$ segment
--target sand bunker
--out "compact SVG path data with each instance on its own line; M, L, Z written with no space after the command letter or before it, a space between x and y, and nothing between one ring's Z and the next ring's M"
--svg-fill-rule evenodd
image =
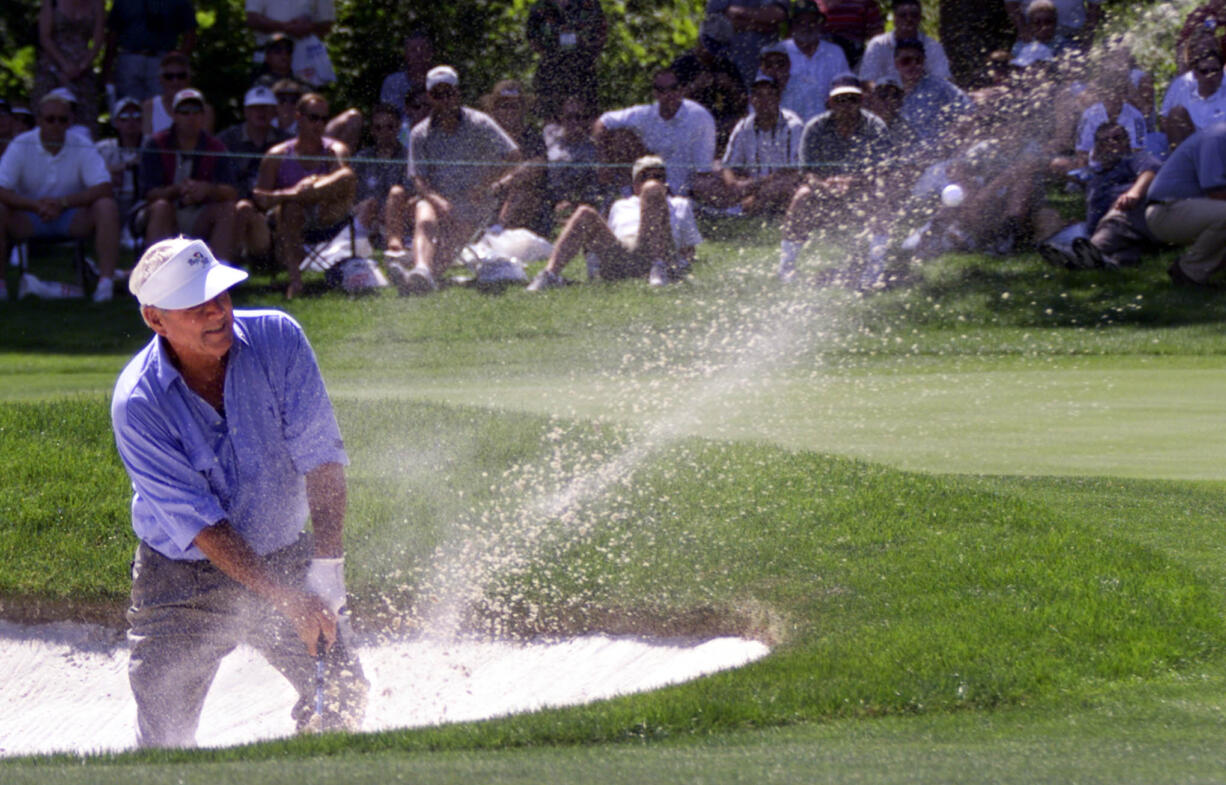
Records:
M572 705L654 688L749 663L769 651L761 642L732 638L692 641L593 635L551 643L522 644L486 641L413 639L358 646L372 689L364 730L372 731L487 718L552 706ZM69 623L29 626L0 621L0 673L6 675L0 687L0 755L124 750L133 745L135 710L126 677L128 650L121 633L103 627ZM293 734L289 711L295 696L285 681L253 651L242 647L224 661L204 709L197 741L203 746L226 746Z

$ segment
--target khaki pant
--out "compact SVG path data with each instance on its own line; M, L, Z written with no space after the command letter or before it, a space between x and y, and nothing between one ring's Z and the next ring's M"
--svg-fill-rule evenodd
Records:
M1176 263L1185 275L1194 282L1204 283L1226 263L1226 201L1204 198L1193 198L1149 205L1146 209L1146 223L1157 240L1168 244L1187 247Z
M292 684L300 697L291 712L300 731L314 715L316 664L287 618L207 561L176 561L165 557L142 543L138 547L133 567L132 605L128 612L130 652L129 679L137 705L137 743L142 747L192 747L204 700L222 659L242 642L252 646ZM360 723L368 686L355 653L338 640L325 658L325 693L324 728L342 728L350 718ZM295 544L265 557L269 567L282 578L302 586L311 553L310 538L304 534Z

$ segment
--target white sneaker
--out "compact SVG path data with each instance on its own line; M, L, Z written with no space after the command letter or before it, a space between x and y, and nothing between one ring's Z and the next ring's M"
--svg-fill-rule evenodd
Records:
M649 285L653 287L661 287L669 284L669 275L666 263L662 260L658 260L652 263L649 275Z
M110 302L113 298L113 280L109 277L103 277L99 279L92 296L93 302L98 303Z
M527 291L534 292L543 291L547 289L561 287L565 285L564 279L559 275L550 271L546 268L541 270L527 287Z
M414 267L405 274L402 280L396 282L399 293L404 296L425 295L437 291L438 286L429 270L421 267Z

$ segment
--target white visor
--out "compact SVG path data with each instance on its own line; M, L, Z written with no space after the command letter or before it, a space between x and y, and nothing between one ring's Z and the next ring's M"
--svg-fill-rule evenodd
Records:
M146 277L139 277L139 270L135 270L129 287L142 306L150 306L170 310L191 308L211 300L248 277L246 271L218 262L205 243L197 239L178 237L158 242L145 252L145 256L155 252L163 253L168 243L173 245L173 256Z

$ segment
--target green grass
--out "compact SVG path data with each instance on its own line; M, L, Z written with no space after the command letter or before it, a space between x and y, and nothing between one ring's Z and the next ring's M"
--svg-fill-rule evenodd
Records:
M86 767L60 759L0 765L5 782L284 781L677 781L764 782L1019 781L1215 781L1226 772L1220 747L1226 679L1220 418L1222 302L1209 294L1171 290L1158 263L1121 274L1055 274L1035 258L954 257L926 266L917 285L873 297L774 286L770 245L716 233L691 284L656 293L637 283L489 296L455 288L424 300L322 296L293 304L321 360L353 458L348 538L350 583L367 618L418 620L424 597L456 596L477 625L512 633L596 628L749 632L777 644L769 658L738 670L645 695L494 721L364 736L296 739L239 750L116 756ZM118 368L147 337L130 301L103 308L61 303L0 306L0 472L0 597L10 610L38 600L122 606L131 549L125 480L110 443L106 396ZM239 297L246 305L281 305L260 280ZM579 489L570 505L547 508L560 493Z

